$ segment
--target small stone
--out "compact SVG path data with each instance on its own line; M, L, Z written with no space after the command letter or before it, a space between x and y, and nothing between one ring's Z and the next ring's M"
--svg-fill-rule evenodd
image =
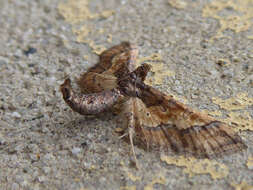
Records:
M19 175L18 174L15 178L15 180L18 184L22 184L24 181L24 180L23 176Z
M176 80L175 83L175 85L180 85L180 81L178 80Z
M0 57L0 68L5 65L7 65L7 60L1 59L3 57Z
M191 98L194 99L198 98L200 96L198 95L197 95L193 93L192 95L191 93Z
M50 167L43 167L43 170L45 174L47 174L51 171Z
M17 112L13 112L12 115L12 117L19 118L21 118L21 115Z
M11 186L11 190L19 190L19 185L17 183L13 183Z
M181 86L177 86L176 85L175 90L178 94L183 94L183 87Z
M37 155L35 154L31 154L29 155L31 160L33 161L37 161L38 159Z
M44 182L46 180L45 176L39 176L38 179L39 182Z
M232 61L237 63L240 62L240 58L239 57L235 57L235 55L232 59Z
M21 152L24 148L25 145L23 144L19 144L13 149L17 152Z
M224 66L228 66L230 63L230 61L226 59L219 59L216 61L216 65L217 64L222 67Z
M82 150L80 148L76 147L75 147L71 150L72 154L76 155Z
M43 160L44 161L46 162L50 160L51 161L55 160L55 156L53 154L47 153L48 154L44 155Z
M18 49L17 49L14 54L14 56L19 57L23 56L22 55L22 50Z
M26 56L30 56L28 55L33 54L37 52L37 49L32 47L27 48L29 49L23 51L23 52Z

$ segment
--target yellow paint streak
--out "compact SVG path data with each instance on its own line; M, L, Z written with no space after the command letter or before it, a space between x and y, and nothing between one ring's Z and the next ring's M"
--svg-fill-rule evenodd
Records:
M106 18L110 17L111 16L115 13L113 10L106 10L100 13L92 13L89 9L89 0L77 0L71 1L73 0L69 0L66 2L60 3L58 6L58 10L60 14L64 17L66 21L72 24L76 24L84 21L89 19L93 19L101 17Z
M251 170L253 170L253 156L251 157L249 157L247 163L247 167Z
M72 1L70 0L65 3L61 3L58 5L58 9L60 13L65 19L68 22L72 24L75 24L84 21L84 20L97 18L99 15L100 14L92 13L91 13L88 7L89 3L89 0L76 0Z
M247 36L248 39L253 40L253 35L249 36Z
M106 50L106 46L105 48L104 46L95 44L95 42L91 40L88 39L83 42L89 45L89 46L92 50L92 52L98 55L99 55L104 51Z
M101 15L103 18L107 18L115 14L115 11L111 10L105 10L107 11L103 11L101 14Z
M245 111L241 112L232 112L228 113L228 117L224 119L221 120L226 123L234 124L237 126L233 129L236 131L242 131L249 130L253 131L253 120L248 112Z
M67 2L61 3L58 6L58 10L60 14L64 17L66 21L73 25L74 25L89 19L93 19L102 17L103 18L107 18L113 15L115 11L111 10L106 10L100 13L92 13L89 9L89 0L73 0L75 1L68 0ZM73 32L76 36L76 41L80 43L85 43L91 48L93 53L99 54L106 49L104 46L99 45L95 44L95 42L87 38L89 34L92 29L84 25L81 28L77 29L72 26L72 30ZM102 28L99 32L100 34L104 32Z
M158 184L163 184L164 185L166 181L165 182L165 177L161 175L160 176L153 178L152 182L144 187L144 190L153 190L153 185Z
M227 99L223 99L217 98L216 97L212 98L212 101L216 104L220 106L220 108L221 108L226 110L230 112L227 115L228 117L224 119L221 119L223 122L236 125L236 127L234 128L236 131L249 130L253 130L253 120L248 112L242 109L246 109L248 107L253 105L253 98L248 97L247 93L240 93L233 97Z
M169 2L170 6L171 6L177 9L183 9L187 7L187 3L181 0L169 0Z
M234 190L253 190L253 186L246 184L248 183L244 181L243 180L241 184L237 184L233 183L230 185L234 187Z
M161 160L167 162L165 163L175 165L180 167L184 167L183 172L189 175L189 177L192 177L197 174L209 174L214 180L224 178L228 175L229 170L227 166L223 164L217 162L213 160L203 159L197 159L193 157L188 157L186 158L182 156L176 157L161 156Z
M92 50L92 52L98 55L99 55L105 50L107 49L104 46L95 44L95 42L87 38L88 35L91 30L92 29L90 29L85 26L83 26L79 29L72 29L74 34L76 35L76 41L80 43L84 43L88 45Z
M72 28L73 33L77 36L76 39L77 42L81 43L85 41L85 37L87 37L90 31L90 29L85 26L83 26L79 29L76 29Z
M212 111L204 110L205 113L209 115L214 117L218 117L222 116L222 112L219 110Z
M139 64L145 62L149 63L152 62L156 61L157 62L161 62L162 61L162 57L161 54L157 53L153 53L155 54L151 54L150 56L143 57L138 59L137 62Z
M84 55L83 57L86 61L87 59L88 61L89 57L88 55Z
M212 98L212 100L215 104L219 105L222 109L225 109L230 111L243 109L247 107L248 106L253 105L253 98L247 97L249 96L245 93L238 93L236 97L232 97L228 99L224 100L216 97Z
M136 190L136 186L123 186L119 188L121 189L119 190Z
M139 65L144 62L149 64L152 66L151 71L154 75L152 76L148 76L146 80L145 81L147 84L152 85L152 84L159 85L163 84L164 79L167 77L175 75L175 73L169 70L165 67L164 63L162 63L162 58L161 54L156 53L152 54L152 55L140 58L137 61L137 65Z
M235 1L237 0L215 0L203 7L202 15L203 17L207 17L216 19L219 21L220 27L216 35L211 40L211 41L216 38L220 38L224 37L223 32L228 29L232 30L237 33L240 32L248 30L251 27L252 23L251 19L253 18L253 1L251 0ZM222 11L226 11L224 10L230 10L231 14L225 16L221 16Z

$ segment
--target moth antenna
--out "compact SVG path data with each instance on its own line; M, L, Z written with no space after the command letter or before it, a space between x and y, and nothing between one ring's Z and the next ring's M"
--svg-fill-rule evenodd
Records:
M136 155L133 142L134 128L133 127L129 127L129 137L132 150L135 161L135 162L137 169L141 169L140 168Z

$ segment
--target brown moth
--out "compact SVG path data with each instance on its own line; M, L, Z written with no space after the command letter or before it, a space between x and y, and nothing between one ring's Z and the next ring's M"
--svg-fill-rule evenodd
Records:
M66 79L60 87L65 102L75 111L83 115L96 114L100 113L113 107L119 105L121 112L120 114L123 127L128 130L129 137L136 162L137 162L134 150L133 141L134 135L149 148L155 148L170 149L178 153L189 153L199 158L213 158L224 154L237 152L247 148L240 137L228 125L213 118L193 110L169 96L150 86L144 83L145 78L150 69L149 64L144 64L135 69L136 58L138 53L137 47L127 42L124 42L103 52L100 56L100 60L98 64L91 68L81 76L78 82L83 94L77 94L71 89L70 79Z

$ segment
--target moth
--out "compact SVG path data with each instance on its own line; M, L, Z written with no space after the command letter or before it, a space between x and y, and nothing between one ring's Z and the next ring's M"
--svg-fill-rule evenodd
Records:
M84 115L97 114L118 107L120 110L121 124L123 128L127 130L136 163L138 162L135 155L133 139L134 138L145 144L147 148L169 149L179 153L189 153L194 156L200 158L212 158L229 153L234 153L247 148L238 134L235 133L230 126L207 115L198 112L177 101L172 96L167 95L144 83L147 74L151 67L145 63L136 68L136 60L138 53L137 46L128 42L123 42L105 51L100 55L98 64L91 68L81 76L77 82L80 88L82 93L77 93L72 89L70 79L66 79L60 87L64 100L74 111Z

